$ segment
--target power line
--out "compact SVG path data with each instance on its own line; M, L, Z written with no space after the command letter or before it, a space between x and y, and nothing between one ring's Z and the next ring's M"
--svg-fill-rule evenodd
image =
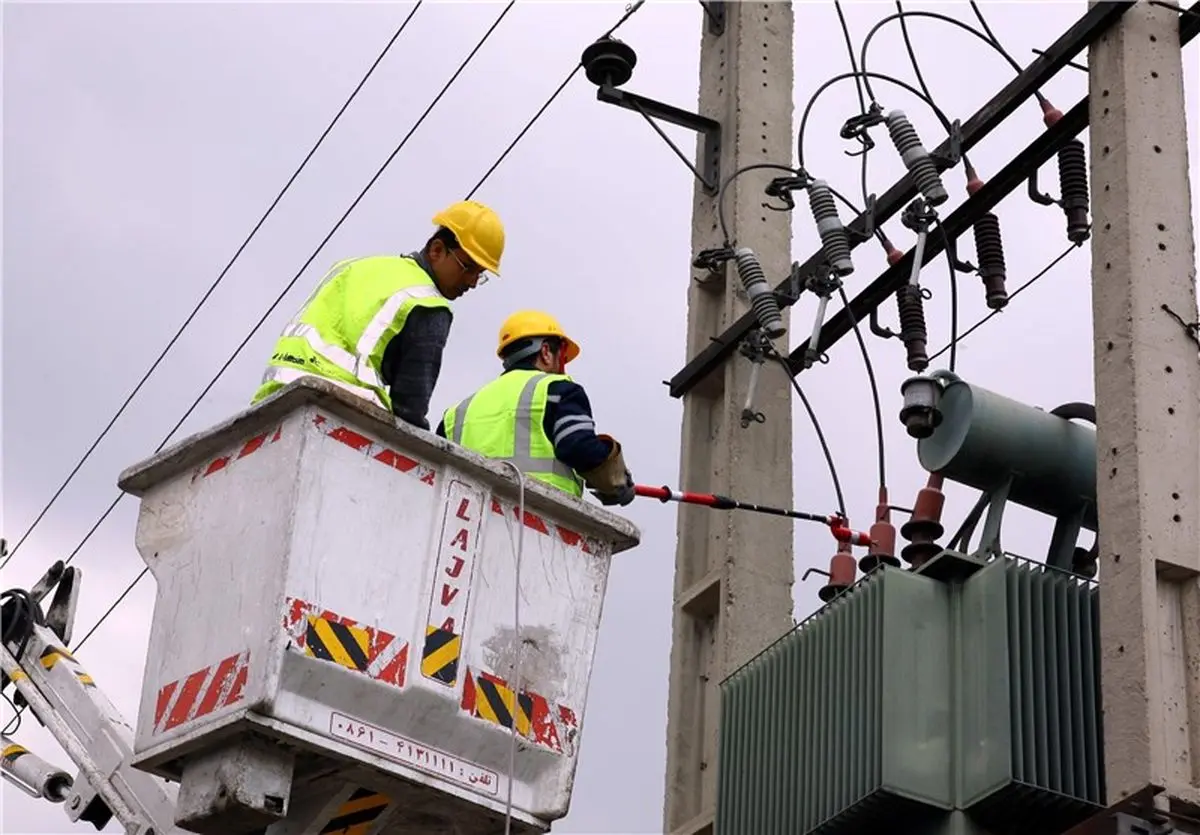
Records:
M580 63L573 69L512 141L489 168L481 179L471 191L467 199L478 190L525 135L532 126L536 122L573 78L582 64ZM117 608L140 581L149 571L149 567L144 567L133 580L126 587L113 603L76 645L74 649L78 650L83 644ZM513 4L514 0L508 5L474 49L440 93L413 128L413 132L440 97L444 94L457 76L487 39ZM612 34L643 6L645 0L639 0L628 7L625 12L615 25L605 32L605 36ZM91 535L95 531L125 494L123 492L105 512L68 558L68 563ZM343 216L337 225L341 223L378 177L383 170L399 150L399 146L388 159L384 165ZM218 373L217 377L208 386L189 410L189 414L206 394L232 361L232 357ZM275 307L299 277L299 273L271 307ZM336 225L333 230L326 238L318 248L318 252L337 229ZM271 311L270 309L255 328L256 331ZM246 339L234 354L235 357L250 337ZM402 141L400 147L406 142L412 131ZM172 431L172 436L179 427L182 421ZM309 263L314 259L317 253L309 259ZM167 443L165 439L159 450ZM308 266L307 262L301 272ZM185 414L183 421L189 416Z
M6 557L0 568L4 568L44 517L113 426L217 288L322 144L410 22L424 1L418 0L317 140L216 278L145 373L43 508Z
M1010 294L1008 298L1010 302L1026 289L1050 272L1073 252L1081 247L1083 242L1072 244L1061 253L1044 268ZM1004 310L998 309L992 311L964 332L957 338L928 358L930 362L950 350L954 344L960 343L968 336Z
M581 59L570 71L563 80L488 169L467 195L465 199L472 199L476 193L550 106L564 89L568 86L583 66ZM601 39L612 35L634 14L644 5L645 0L639 0L628 7L620 19L602 35Z
M515 0L510 1L433 100L316 248L234 351L155 450L160 452L179 429L281 302L332 237L406 144L416 130L461 74L515 4ZM122 492L118 495L67 558L64 563L70 563L84 545L126 494ZM144 568L125 593L135 585L148 570Z

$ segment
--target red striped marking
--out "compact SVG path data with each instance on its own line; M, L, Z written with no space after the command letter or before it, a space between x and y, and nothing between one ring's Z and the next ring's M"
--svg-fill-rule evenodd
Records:
M590 554L594 553L587 539L580 533L565 527L550 522L527 509L524 514L524 525L529 528L543 535L549 536L553 535L569 547L578 547L585 553ZM493 513L500 515L505 515L506 511L499 501L493 497L491 505ZM517 506L510 506L508 512L515 518L520 510Z
M376 442L367 436L342 424L335 423L324 415L317 413L313 419L315 424L325 435L394 469L417 476L424 483L433 487L437 473L435 469L406 455ZM582 534L566 527L551 523L535 513L526 510L524 516L525 526L541 534L549 536L553 535L569 547L578 547L586 554L594 554L593 549ZM492 499L492 509L495 514L504 515L505 511L498 500ZM513 505L510 512L515 517L519 509Z
M368 657L370 664L364 674L371 678L398 688L405 687L409 644L391 633L355 621L298 598L287 597L285 601L285 611L282 625L284 630L300 650L305 648L307 619L310 615L334 622L358 628L367 632L370 642Z
M547 699L539 694L523 689L521 696L530 700L531 706L528 731L519 735L542 747L563 754L562 736L566 737L568 746L572 745L577 733L577 724L574 713L570 708L560 705L554 705ZM488 721L476 708L478 699L483 697L478 691L479 682L490 682L505 691L507 699L511 699L511 690L504 679L483 671L473 671L468 668L460 704L461 710L476 718ZM560 724L564 733L560 735L559 728Z
M369 437L342 424L334 423L324 415L316 414L313 419L316 426L327 436L363 454L384 465L403 473L411 474L427 485L432 486L436 478L436 470L429 466L409 456L375 441Z
M242 699L248 674L249 652L245 651L221 660L217 663L196 671L185 677L163 685L157 692L153 733L157 734L165 732L234 704Z
M282 425L272 430L268 430L250 439L236 452L216 458L207 465L199 470L195 477L205 478L225 469L234 461L247 457L262 448L265 444L277 442L281 438Z

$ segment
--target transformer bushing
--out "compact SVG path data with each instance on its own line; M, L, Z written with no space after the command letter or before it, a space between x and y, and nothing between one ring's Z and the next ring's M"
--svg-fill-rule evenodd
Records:
M818 595L822 602L828 603L840 593L854 584L856 578L857 564L851 552L851 543L840 540L836 554L830 559L829 582L819 590Z
M925 487L919 491L910 520L901 527L901 536L909 542L901 551L901 557L915 569L919 569L943 549L937 542L945 532L940 518L944 507L945 497L941 489L943 480L940 474L931 474Z

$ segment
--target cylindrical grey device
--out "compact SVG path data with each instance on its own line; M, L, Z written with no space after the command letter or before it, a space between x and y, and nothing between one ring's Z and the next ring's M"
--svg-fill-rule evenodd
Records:
M814 218L824 251L834 273L840 277L852 274L854 270L848 236L838 213L831 190L824 180L812 180L807 188L811 212Z
M763 270L754 252L748 246L736 249L734 255L738 272L747 294L754 313L767 337L773 339L781 336L787 331L782 322L779 305L767 281Z
M927 471L943 475L947 479L985 492L999 487L1010 475L1013 479L1009 500L1058 519L1086 506L1082 525L1093 532L1097 531L1096 490L1096 430L962 381L949 379L938 404L943 420L930 437L918 441L918 460Z
M946 202L949 196L933 161L923 145L915 129L903 111L895 110L888 114L885 121L891 138L905 166L911 174L916 185L929 204L936 206Z

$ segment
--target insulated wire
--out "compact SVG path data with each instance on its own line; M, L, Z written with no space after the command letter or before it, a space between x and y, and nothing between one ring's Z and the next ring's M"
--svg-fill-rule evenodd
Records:
M1018 74L1022 71L1021 65L1012 58L1012 57L1002 45L987 22L980 8L975 0L970 0L969 4L987 37L996 50L1005 58Z
M872 71L860 70L856 72L838 74L825 81L814 93L806 105L801 121L797 139L797 149L798 167L804 169L804 138L811 110L820 95L835 84L850 78L874 78L888 82L906 90L929 106L947 133L951 132L952 124L943 111L930 99L918 89L907 83L890 75Z
M920 88L931 103L935 100L932 93L925 80L913 45L907 24L908 13L903 9L901 0L896 0L895 4L899 15L899 21L901 28L903 41L916 79ZM962 160L966 169L972 168L967 154L964 150L961 154Z
M730 184L738 177L752 170L769 169L780 170L795 174L796 169L773 163L757 163L742 167L729 176L718 192L717 199L718 217L726 247L732 247L725 216L723 198ZM783 364L784 369L801 399L812 421L830 468L841 511L845 516L845 505L835 467L818 420L805 395L784 359ZM855 331L859 338L871 385L876 414L878 434L877 438L880 464L881 486L885 481L885 460L881 406L873 368L856 321L854 325ZM831 187L831 193L858 214L862 213L854 204ZM876 235L881 237L881 233L877 228Z
M964 22L955 18L935 12L912 10L890 15L878 21L872 28L865 37L860 50L860 65L864 74L866 70L866 55L867 49L876 32L889 22L899 19L918 17L922 17L936 20L950 24L971 34L990 46L1009 62L1019 75L1024 69L1007 53L994 37L984 33ZM875 97L870 87L869 78L865 82L870 98L875 102Z
M847 51L851 69L855 76L855 83L860 113L866 113L867 109L862 78L858 75L859 69L853 46L853 39L841 3L836 0L834 4ZM862 200L865 205L868 200L868 157L869 151L864 142L864 147L860 154L861 159L860 174L860 185Z
M138 393L222 281L306 166L400 36L425 0L419 0L404 20L304 158L222 270L130 393L28 528L14 546L0 567L5 567L28 537L44 517Z
M850 301L843 287L839 287L838 291L848 315L853 325L853 330L861 351L873 399L876 428L879 486L884 489L887 483L886 472L886 459L882 413L879 390L872 363L857 317L852 314Z
M732 248L735 242L731 240L729 233L725 210L725 197L729 187L736 179L751 171L758 170L776 170L786 172L794 175L798 174L797 169L776 163L765 162L749 164L741 167L728 176L723 184L719 188L717 196L717 207L719 223L725 246Z
M522 139L560 94L569 84L583 67L581 59L548 98L471 190L464 199L472 199L478 190ZM645 0L639 0L628 7L620 19L603 35L601 39L611 36L634 14L644 5Z
M818 419L807 397L793 375L786 358L771 348L769 352L772 358L779 362L806 410L812 423L824 456L830 471L839 511L843 518L849 518L847 513L842 489L830 448L827 442Z
M851 314L849 299L843 287L839 285L838 290L844 306L851 319L868 378L875 416L879 485L881 489L886 487L886 457L880 392L867 346L859 328L858 319ZM852 72L854 73L860 112L866 113L866 105L862 79L858 76L859 70L853 47L853 40L840 2L835 1L835 7L844 39ZM861 153L860 180L862 198L865 206L868 200L868 162L870 149L864 147ZM863 214L841 195L831 188L831 192L857 214ZM875 235L882 242L884 238L882 231L876 226Z
M155 451L161 451L229 367L234 360L289 292L320 252L383 173L421 124L490 37L515 4L515 0L510 0L498 16L440 91L344 213L302 266L200 394ZM122 491L109 506L64 562L69 563L126 494ZM149 570L147 565L135 578L118 599L118 604ZM92 634L117 605L115 602L84 639Z
M1072 244L1050 262L1047 266L1021 285L1008 296L1010 302L1026 289L1050 272L1074 251L1082 246L1083 241L1078 244ZM999 309L991 312L960 335L956 341L960 342L998 314L1004 311ZM950 343L929 357L930 362L953 348L954 343Z
M940 218L936 218L935 222L947 245L944 249L945 260L949 269L950 307L951 330L949 347L950 351L949 371L956 371L957 344L959 340L958 329L959 304L957 272L951 254L953 250L951 238L946 231Z
M532 125L545 111L549 105L570 80L574 74L574 70L553 94L548 101L539 109L535 115L509 146L505 150L500 157L488 170L488 171L471 192L473 194L488 178L493 171L498 167L500 163L516 145L529 129ZM144 567L141 571L125 589L117 599L84 636L75 647L76 651L84 643L115 610L117 607L148 572L148 567ZM484 36L484 38L479 43L456 73L450 80L439 95L438 98L442 96L457 76L474 55L476 51L480 48L504 15L512 5L511 1L504 11ZM617 30L622 25L635 13L639 10L646 0L639 0L629 7L615 25L608 30L607 34L611 34ZM92 528L68 558L67 562L69 562L93 533L104 520L111 512L121 497L120 495L100 518L100 519ZM218 374L218 378L225 371L229 364L228 362ZM431 110L433 105L431 103L430 107L421 118L423 120L425 116ZM369 189L374 182L374 177L367 187ZM207 393L208 389L207 389L201 394L201 398ZM347 214L354 208L353 204L347 212ZM435 99L433 104L436 104L437 99ZM415 124L413 129L415 132L416 126ZM358 199L361 199L362 195L361 193ZM289 290L285 289L284 294ZM417 124L420 125L420 119ZM395 156L395 152L393 152L393 157ZM277 305L279 300L275 301ZM195 403L192 408L195 409ZM175 429L178 430L178 424ZM357 199L354 203L358 203ZM405 137L406 142L408 137ZM390 163L391 157L390 156L389 161ZM412 132L410 131L410 137ZM366 190L364 189L364 195ZM403 145L402 141L401 148ZM385 168L387 164L385 163ZM215 383L215 378L213 382ZM164 446L166 442L164 441Z
M22 719L23 709L17 707L12 699L6 693L2 693L3 697L14 714L13 718L0 730L0 734L7 736L15 735L19 731Z

